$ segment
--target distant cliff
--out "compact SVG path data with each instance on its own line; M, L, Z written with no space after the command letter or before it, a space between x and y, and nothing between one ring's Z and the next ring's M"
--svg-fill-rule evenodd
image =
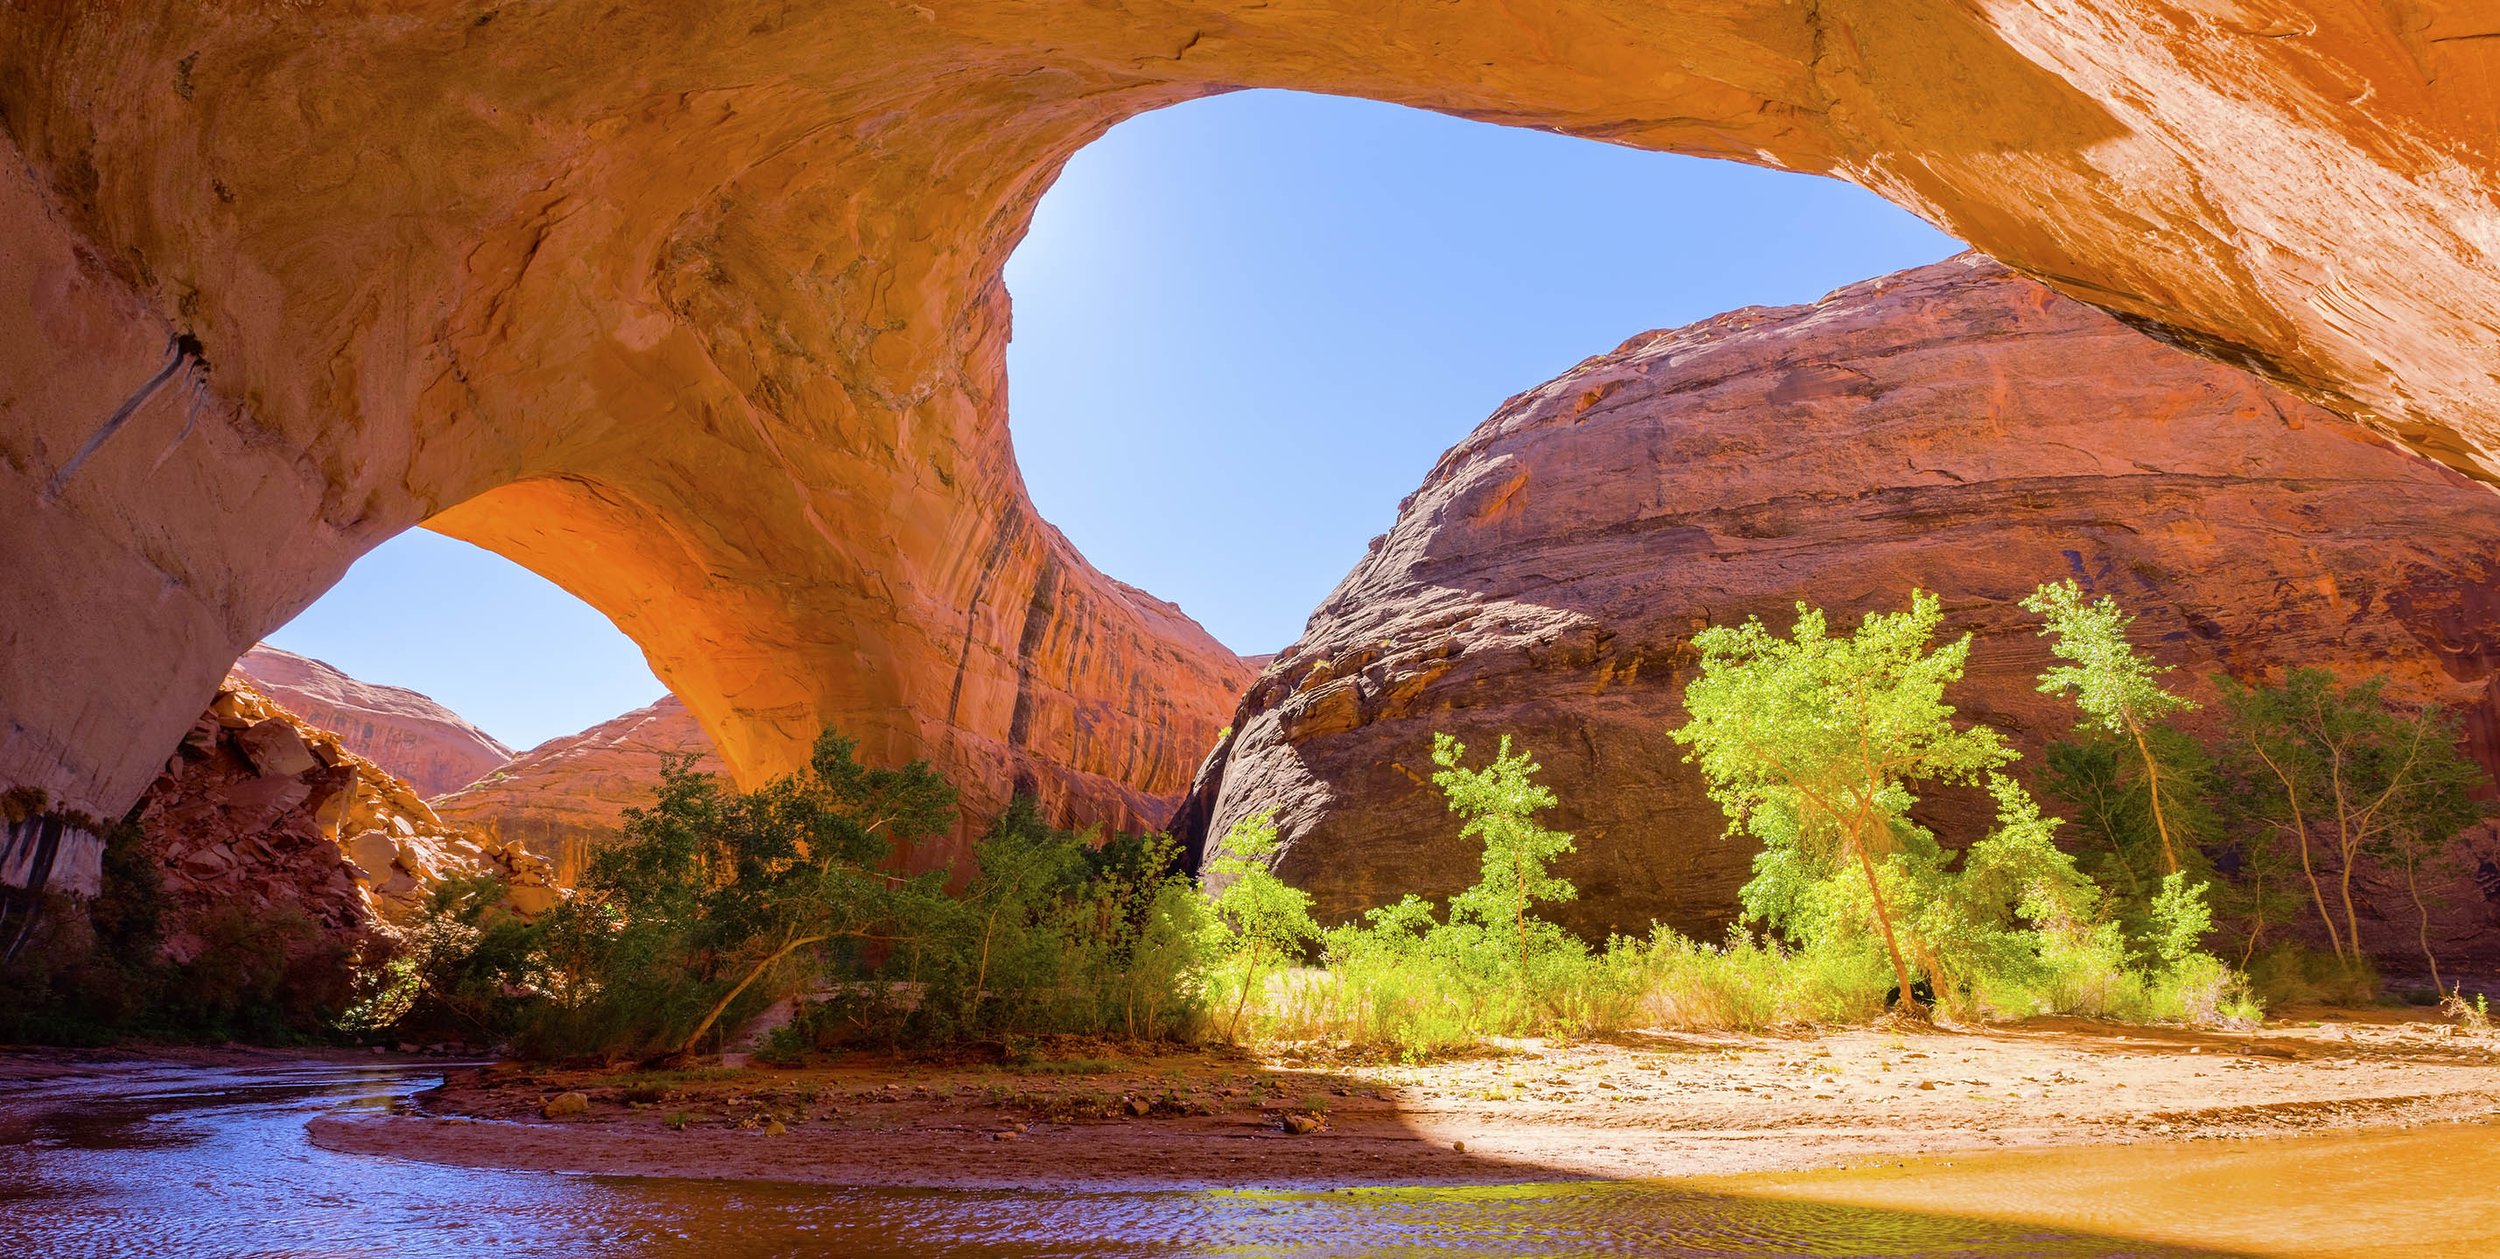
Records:
M235 668L265 693L314 726L335 734L343 745L408 782L420 795L437 795L468 784L511 759L512 750L428 696L403 688L360 681L323 662L262 644L245 654Z
M576 884L595 846L616 834L624 808L651 804L663 762L668 756L691 756L697 770L726 776L726 768L703 730L674 695L578 733L542 743L459 791L437 797L430 803L447 822L530 849L554 861L559 883Z

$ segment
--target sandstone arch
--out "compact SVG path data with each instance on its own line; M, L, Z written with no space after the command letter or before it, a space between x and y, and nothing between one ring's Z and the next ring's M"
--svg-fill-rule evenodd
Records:
M1828 173L1865 184L2025 271L2194 346L2252 364L2477 476L2500 471L2495 182L2500 20L2461 0L1566 0L1556 3L831 0L817 4L362 3L247 7L31 0L0 13L0 353L1 785L41 788L60 809L109 815L133 799L227 662L384 537L429 518L592 583L592 541L678 579L640 610L643 643L749 775L788 763L795 731L831 717L948 758L984 782L1063 771L1137 785L1193 760L1238 666L1172 612L1094 573L1025 503L1005 430L1001 267L1041 190L1070 153L1122 117L1216 90L1264 85L1359 95L1618 142ZM849 696L824 671L840 625L893 689Z

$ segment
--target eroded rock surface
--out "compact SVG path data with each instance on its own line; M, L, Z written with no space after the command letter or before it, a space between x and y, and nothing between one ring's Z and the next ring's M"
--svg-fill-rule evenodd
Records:
M542 743L460 791L436 797L430 804L447 822L545 855L554 862L560 884L576 885L593 850L616 835L624 808L649 806L656 796L662 763L669 757L689 757L694 770L719 774L727 771L711 742L680 701L670 696L579 733Z
M561 899L552 864L519 844L471 835L442 821L407 784L281 706L238 674L220 689L143 797L138 812L143 849L160 872L166 897L164 953L175 964L189 963L239 915L248 923L299 910L331 937L351 942L375 933L389 934L418 914L429 891L446 880L491 875L506 883L506 904L525 915L545 912Z
M1756 615L1785 632L1798 599L1815 601L1843 626L1922 587L1942 595L1950 631L1978 634L1957 705L2031 754L2076 723L2069 701L2035 692L2048 648L2016 601L2039 583L2071 576L2138 613L2137 635L2190 694L2211 700L2210 674L2255 678L2294 664L2391 675L2395 692L2464 709L2477 757L2500 765L2500 516L2484 488L2246 374L2168 347L1984 259L1968 256L1840 290L1813 306L1743 309L1680 330L1646 333L1511 401L1444 456L1370 553L1315 612L1302 638L1265 669L1181 814L1184 839L1220 834L1248 811L1276 809L1285 840L1280 872L1315 893L1324 918L1342 918L1410 891L1441 897L1473 881L1478 860L1429 782L1432 733L1459 735L1482 761L1506 731L1538 755L1562 803L1550 822L1579 836L1579 852L1557 865L1582 891L1557 917L1590 934L1644 932L1652 918L1712 940L1731 917L1752 849L1720 838L1725 822L1665 731L1680 722L1695 630ZM2438 911L2444 945L2493 951L2495 906L2469 878ZM1948 843L1975 839L1988 814L1976 792L1932 809ZM2410 909L2392 892L2372 943L2399 959L2412 949ZM2500 846L2480 835L2474 856L2489 875Z
M441 794L471 783L512 758L511 750L464 718L425 695L409 689L360 681L323 662L262 644L247 652L235 668L259 690L315 727L335 735L343 746L394 774L425 797Z
M387 536L423 522L499 550L581 594L633 636L747 781L791 768L826 724L856 732L872 760L928 754L986 805L1026 778L1066 801L1114 806L1178 787L1230 700L1237 664L1175 614L1107 581L1034 516L1015 473L1005 422L1006 259L1060 163L1116 120L1218 90L1267 85L1362 96L1641 146L1852 178L2028 272L2189 343L2258 365L2460 467L2492 473L2500 400L2490 372L2500 328L2500 17L2467 0L2053 0L1712 0L1432 6L1371 0L867 3L259 5L26 0L0 12L0 554L0 777L71 812L114 817L136 798L231 661Z

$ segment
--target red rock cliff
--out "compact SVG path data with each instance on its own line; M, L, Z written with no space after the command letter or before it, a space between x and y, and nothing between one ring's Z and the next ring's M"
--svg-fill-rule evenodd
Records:
M2017 267L2186 343L2259 366L2461 468L2500 469L2500 219L2500 20L2465 0L2068 0L2020 5L1944 0L1596 0L1570 4L871 2L255 4L20 0L0 20L0 557L0 787L42 790L56 815L118 816L139 795L232 661L389 535L424 522L499 550L581 594L633 636L746 780L791 768L827 723L858 733L872 759L928 754L988 803L1022 780L1110 809L1178 783L1228 704L1238 665L1172 614L1103 579L1034 516L1016 476L1006 421L1004 264L1041 193L1070 154L1122 118L1218 90L1265 85L1364 96L1641 147L1731 158L1857 180Z
M1646 334L1510 401L1443 458L1369 554L1315 612L1302 638L1264 671L1182 813L1184 837L1218 834L1251 810L1276 809L1286 842L1280 869L1335 919L1410 891L1441 897L1474 880L1477 859L1429 784L1431 734L1457 734L1482 758L1505 731L1537 754L1562 802L1551 823L1579 835L1579 851L1557 866L1582 892L1557 915L1583 931L1643 933L1652 918L1712 940L1731 917L1752 850L1720 838L1725 821L1672 741L1695 630L1756 615L1784 632L1802 598L1847 624L1922 587L1942 594L1950 632L1976 631L1960 712L2003 730L2029 755L2076 724L2070 702L2034 690L2048 648L2016 601L2039 583L2071 576L2138 613L2137 635L2191 693L2210 700L2209 674L2255 677L2291 664L2391 674L2399 693L2463 708L2484 764L2500 765L2500 520L2485 489L2239 371L2169 348L1987 260L1968 256L1841 290L1813 306L1740 310L1679 330ZM2492 951L2500 908L2467 886L2442 920L2446 946ZM1966 843L1987 817L1972 799L1949 811Z
M235 668L262 692L313 725L332 734L348 749L385 768L427 797L465 786L511 759L511 750L457 714L427 696L408 689L359 681L325 663L263 644L246 653Z
M693 757L693 769L720 774L726 771L711 742L680 701L670 696L579 733L543 743L461 790L434 798L430 804L447 822L527 848L553 860L560 884L577 885L593 849L616 834L624 809L652 803L664 759L673 756Z
M330 937L352 946L371 934L389 935L418 913L430 889L447 879L491 874L505 880L509 905L530 915L554 906L560 897L551 864L517 843L477 837L438 818L405 782L343 746L337 736L307 723L239 676L225 684L151 784L137 811L141 847L161 873L166 900L164 952L173 963L188 963L213 939L215 919L238 912L257 922L277 913L300 912Z

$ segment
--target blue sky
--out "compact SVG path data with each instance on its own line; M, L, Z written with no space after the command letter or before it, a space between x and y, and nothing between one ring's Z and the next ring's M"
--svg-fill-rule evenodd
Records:
M1175 601L1236 651L1281 649L1439 456L1509 396L1647 329L1680 325L1738 306L1809 301L1838 286L1950 255L1959 244L1869 193L1835 181L1642 152L1359 101L1262 91L1195 102L1128 121L1079 154L1044 200L1006 275L1016 311L1009 365L1013 439L1036 505L1104 571ZM424 690L517 748L568 733L655 699L662 691L634 647L585 605L495 555L415 530L367 555L343 583L270 639L365 678Z

